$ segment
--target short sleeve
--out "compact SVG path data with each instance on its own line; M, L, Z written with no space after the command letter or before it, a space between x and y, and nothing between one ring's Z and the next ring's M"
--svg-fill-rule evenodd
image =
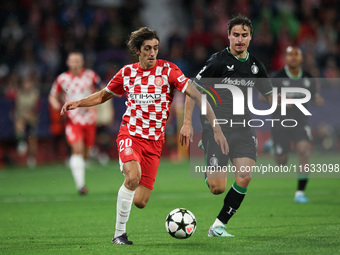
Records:
M96 88L100 88L101 80L99 76L96 72L93 72L93 79L92 81L95 87Z
M51 88L50 93L51 95L55 96L62 92L62 89L59 81L60 77L59 75L54 82Z
M188 85L188 80L189 80L178 67L178 66L172 63L171 64L170 66L171 68L169 75L169 84L175 86L175 88L184 93Z
M215 62L216 64L215 58L216 60L216 54L213 54L207 61L205 65L200 71L197 75L195 81L199 80L202 78L212 78L218 76L216 73L217 70L219 70L219 66L216 65Z
M125 92L124 87L123 75L123 69L120 69L120 70L110 81L107 85L105 89L110 93L114 94L116 96L120 96L124 94Z

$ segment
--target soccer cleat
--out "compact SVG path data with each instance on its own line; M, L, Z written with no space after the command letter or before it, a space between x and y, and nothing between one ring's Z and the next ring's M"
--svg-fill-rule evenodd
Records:
M308 203L309 201L307 197L303 194L299 194L295 196L294 201L294 202L299 203Z
M224 226L217 226L215 227L211 226L208 233L208 237L234 237L234 235L230 234L226 231L226 227Z
M128 240L128 237L126 233L123 233L123 234L117 237L113 238L112 242L113 244L124 245L132 245L133 243L133 242Z
M88 192L88 190L86 186L83 186L79 191L79 195L86 195Z

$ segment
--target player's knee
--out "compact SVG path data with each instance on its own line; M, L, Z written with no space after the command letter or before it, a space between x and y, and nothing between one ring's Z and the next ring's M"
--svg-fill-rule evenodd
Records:
M288 160L287 156L277 156L276 155L275 160L278 165L286 165Z
M211 186L209 183L210 192L215 195L218 195L224 192L225 190L225 186L215 185L211 184Z
M138 187L140 179L138 176L135 176L131 177L125 179L125 184L128 189L133 190L134 190Z
M142 209L146 206L148 201L146 200L141 200L135 201L136 200L133 201L136 207L140 209Z

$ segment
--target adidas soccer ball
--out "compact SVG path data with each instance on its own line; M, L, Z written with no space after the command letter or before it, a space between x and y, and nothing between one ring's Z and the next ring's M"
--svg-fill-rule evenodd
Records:
M173 237L180 239L184 239L189 237L195 232L196 228L196 221L195 217L189 210L182 208L177 208L172 211L168 214L166 218L165 225L167 232Z

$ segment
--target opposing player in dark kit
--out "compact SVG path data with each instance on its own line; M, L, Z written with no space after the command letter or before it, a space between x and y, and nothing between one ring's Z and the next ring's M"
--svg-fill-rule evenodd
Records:
M287 105L286 115L282 117L280 109L277 109L273 114L273 119L292 119L296 120L298 124L294 127L290 128L285 128L275 124L272 129L272 139L274 148L275 160L279 165L285 165L288 160L288 154L290 150L291 141L295 143L295 148L299 158L299 169L304 170L305 166L309 164L309 159L312 152L312 138L311 129L308 123L308 116L304 115L295 105ZM286 87L303 88L309 90L311 94L311 100L316 106L323 106L323 98L318 93L316 87L316 83L312 76L301 67L303 59L301 50L297 47L288 46L286 50L286 66L272 75L273 86L277 87L280 93L282 87ZM300 203L306 203L308 200L304 193L308 180L308 174L303 173L303 171L299 175L297 191L296 190L294 201ZM289 98L299 98L304 95L297 93L290 93Z
M230 150L229 155L224 155L213 140L211 127L208 126L205 118L201 118L203 128L202 141L205 152L206 162L207 166L227 166L229 158L236 169L235 177L235 181L225 197L223 205L215 221L208 231L208 237L228 237L233 236L226 231L226 225L231 217L234 215L244 199L251 176L251 171L240 172L242 166L248 169L255 165L257 153L257 141L255 132L253 128L247 125L248 121L251 117L247 104L247 88L252 86L256 87L271 105L272 99L272 87L266 71L264 65L257 59L247 51L250 42L252 38L253 30L251 21L246 17L239 15L229 21L228 26L228 37L230 42L230 46L212 55L205 65L196 77L195 83L199 87L203 87L208 78L214 78L214 81L218 80L219 84L233 85L242 91L245 98L244 103L245 115L233 115L233 96L230 90L225 88L215 88L217 93L221 99L222 105L215 106L211 98L207 97L214 110L217 119L227 120L228 124L220 126L228 142ZM227 178L227 172L217 172L207 171L207 178L206 180L211 192L216 195L224 192L226 188ZM185 119L180 136L181 142L186 141L187 147L192 135L191 119L194 106L187 96L185 107ZM210 84L213 89L215 84Z

